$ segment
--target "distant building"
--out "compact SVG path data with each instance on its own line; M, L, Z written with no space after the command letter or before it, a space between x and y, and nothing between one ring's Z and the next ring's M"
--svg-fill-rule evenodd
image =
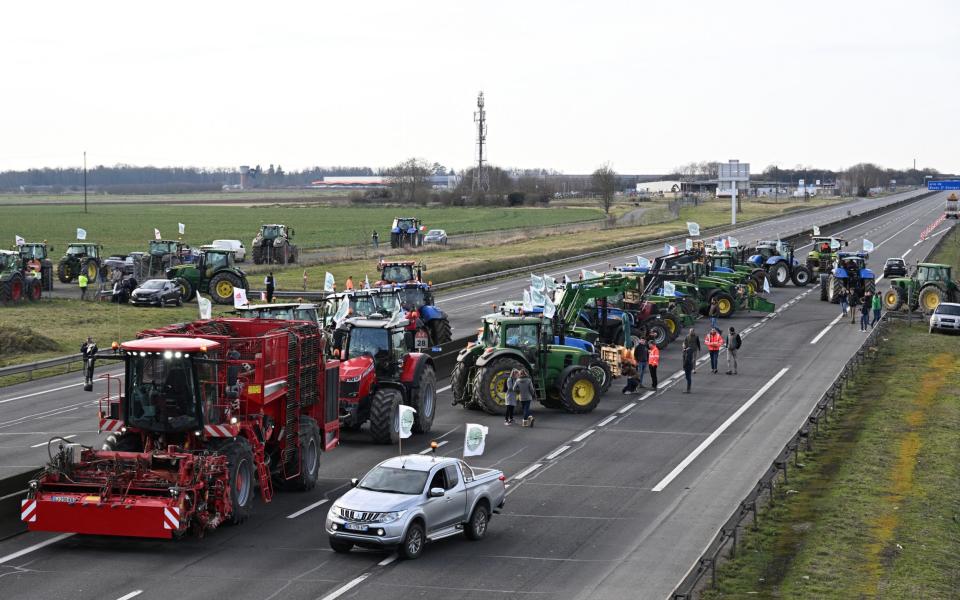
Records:
M679 193L682 188L682 183L678 180L663 180L661 181L651 181L636 184L636 190L638 194Z
M384 176L325 176L320 179L311 182L310 187L321 189L329 188L334 189L372 189L390 187L390 177ZM459 181L458 177L454 175L435 175L429 177L430 185L436 189L452 189L456 187Z

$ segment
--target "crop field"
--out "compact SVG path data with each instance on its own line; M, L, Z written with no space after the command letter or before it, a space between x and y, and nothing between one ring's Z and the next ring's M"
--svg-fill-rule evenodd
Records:
M177 239L178 223L185 223L184 241L194 245L208 243L214 239L239 239L249 246L260 225L266 223L285 223L295 229L294 242L304 248L313 248L367 244L374 229L379 232L381 243L389 244L389 230L394 216L415 216L421 218L426 227L446 229L448 235L535 226L544 226L599 219L603 211L589 208L470 208L456 207L428 208L301 206L290 205L252 206L176 205L153 204L116 206L92 204L85 215L81 207L38 205L9 207L0 221L0 247L11 245L16 234L30 241L46 240L56 248L55 255L75 239L76 227L87 230L87 240L103 244L106 253L123 253L145 249L156 227L166 239Z

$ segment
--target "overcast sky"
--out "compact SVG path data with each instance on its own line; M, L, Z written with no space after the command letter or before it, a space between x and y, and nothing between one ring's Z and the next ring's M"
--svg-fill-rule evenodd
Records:
M228 166L278 163L288 170L315 165L387 166L414 155L461 170L475 159L473 111L479 89L487 98L490 160L500 166L553 168L569 173L589 172L607 160L621 173L662 173L688 161L741 159L758 171L767 165L841 168L864 160L890 167L928 166L960 172L960 35L960 1L778 1L570 2L554 1L224 2L43 2L7 2L0 39L0 170L80 164L85 149L90 164Z

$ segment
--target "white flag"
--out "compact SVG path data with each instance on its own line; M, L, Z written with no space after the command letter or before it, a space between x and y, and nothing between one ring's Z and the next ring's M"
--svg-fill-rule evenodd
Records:
M161 240L162 238L161 234L159 230L160 229L155 228L154 231L154 235L156 240Z
M875 247L873 243L865 238L863 240L863 251L866 252L873 252Z
M244 288L234 287L234 307L237 308L248 306L249 304L246 294L246 290Z
M544 273L543 279L545 286L546 291L550 292L556 290L557 286L557 282L556 279L545 274Z
M371 286L370 283L368 275L365 274L364 288L362 289L370 289Z
M692 222L687 222L688 232L690 236L695 237L700 236L700 227L698 223Z
M474 456L479 456L483 454L485 447L485 439L488 432L488 427L479 424L467 423L465 426L465 435L464 442L463 457Z
M545 284L542 278L536 275L532 274L530 275L531 281L531 289L537 290L542 292L545 288Z
M546 297L543 293L538 290L531 288L530 292L531 302L534 307L541 306L545 306Z
M324 287L324 291L330 292L334 291L335 281L333 274L326 272L325 274Z
M76 230L76 234L77 240L85 240L87 235L86 229L78 228Z
M733 237L729 237L728 240L731 248L735 248L739 246L739 243L737 239Z
M401 439L409 438L412 434L412 429L415 419L416 410L410 406L404 405L398 405L399 412L398 421L399 428L398 432Z
M185 232L185 224L181 223L178 223L178 230L180 235L183 235Z
M836 239L831 238L830 245L831 250L836 250L840 248L841 246L840 241Z
M722 252L725 248L723 240L715 240L714 245L715 249L719 252Z
M555 304L551 301L549 297L545 297L544 307L543 312L545 318L552 319L556 313L556 308Z
M692 250L693 246L693 240L689 238L686 238L685 243L685 249L688 250Z
M646 258L641 256L637 256L637 267L641 268L650 269L650 261Z
M765 276L763 286L763 291L766 293L770 293L771 291L770 285L768 280Z
M15 242L16 246L21 246L25 244L25 239L19 235L15 235Z
M676 296L676 291L675 284L670 281L665 281L663 285L663 295L669 297Z
M818 226L813 226L813 235L815 236L819 236L820 234L820 227Z
M212 319L212 304L211 300L204 298L197 292L197 299L199 310L200 319Z
M665 244L664 249L664 254L666 255L670 255L678 253L678 249L675 247L669 244Z
M348 313L349 309L349 299L345 297L340 302L337 310L333 317L334 323L338 325L345 319Z
M522 308L524 312L533 313L533 307L532 298L529 290L524 289L523 293L523 297Z

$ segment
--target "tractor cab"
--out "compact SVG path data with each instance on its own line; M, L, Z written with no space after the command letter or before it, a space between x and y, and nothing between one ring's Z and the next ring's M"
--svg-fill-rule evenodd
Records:
M278 238L292 238L294 234L294 229L288 229L284 224L263 224L260 229L260 237L264 240L274 240Z
M214 273L223 269L227 269L234 268L235 264L234 257L234 251L217 248L204 248L197 262L197 268L204 272L205 277L211 277Z
M401 233L412 234L416 233L421 224L419 219L411 217L398 217L393 220L391 231L393 233Z
M372 365L379 376L397 376L404 357L409 353L405 320L393 320L356 317L347 320L338 327L334 334L334 348L340 350L342 375L349 380L353 371L360 375Z
M422 281L422 273L425 267L422 263L418 263L414 261L381 261L378 265L378 270L380 273L380 280L378 285L397 284L411 282L418 282Z
M952 282L952 270L951 265L931 263L918 263L917 268L917 273L916 278L920 284L931 282L949 283Z
M168 255L179 255L184 248L188 249L189 247L179 241L161 240L152 240L149 242L148 253L152 256L158 257Z
M40 261L45 261L48 257L48 250L53 252L54 248L52 246L48 248L45 243L28 243L18 246L18 250L24 261L29 262L33 260Z

